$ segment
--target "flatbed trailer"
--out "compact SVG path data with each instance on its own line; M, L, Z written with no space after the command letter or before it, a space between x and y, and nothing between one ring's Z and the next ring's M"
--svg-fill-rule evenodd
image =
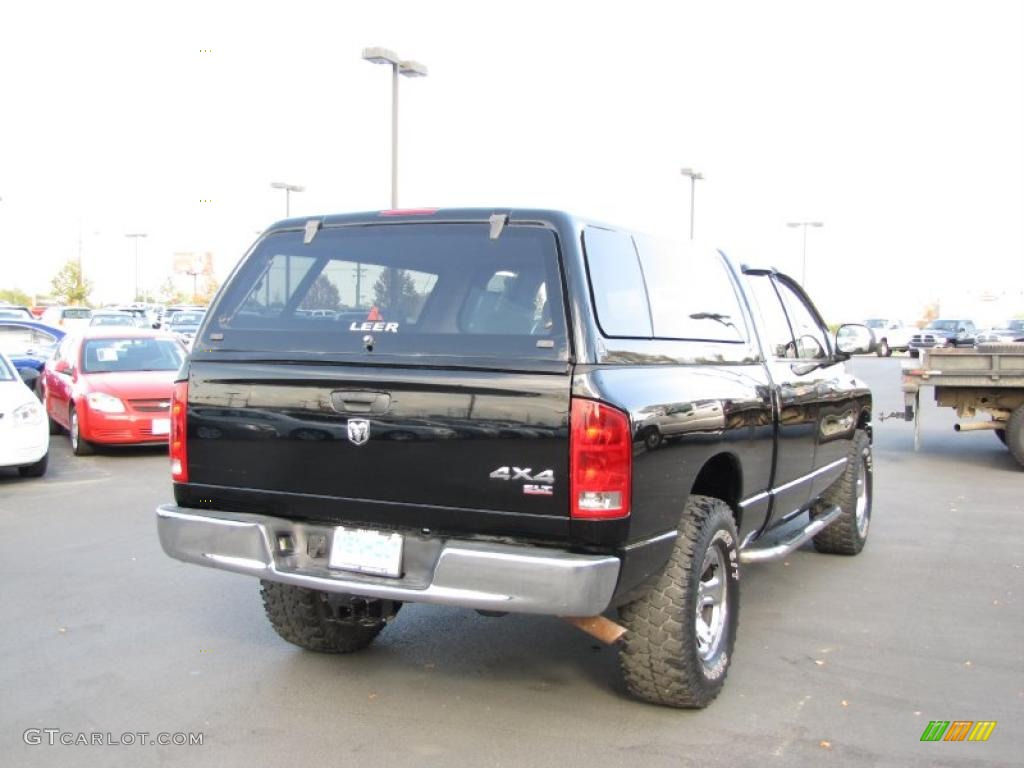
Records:
M1015 459L1024 467L1024 343L1003 343L999 344L984 344L972 349L938 349L922 350L921 357L904 364L901 384L904 395L904 411L886 415L881 418L898 418L913 422L915 451L920 446L920 405L921 389L933 386L935 402L940 406L954 408L961 419L971 419L980 414L987 414L990 420L970 421L955 424L956 431L992 430L1011 452Z

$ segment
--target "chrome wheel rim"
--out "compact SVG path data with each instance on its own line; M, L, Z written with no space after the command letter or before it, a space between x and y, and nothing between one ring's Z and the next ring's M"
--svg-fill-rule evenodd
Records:
M870 520L870 501L868 489L868 474L866 460L863 456L858 471L856 483L856 504L855 511L858 536L863 539L866 535Z
M726 563L720 548L712 543L705 554L699 578L695 622L697 651L701 659L706 662L717 654L724 636L728 615L728 602L726 578Z

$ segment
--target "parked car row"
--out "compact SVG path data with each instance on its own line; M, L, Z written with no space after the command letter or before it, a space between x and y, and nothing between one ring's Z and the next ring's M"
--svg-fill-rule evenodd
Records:
M988 343L1003 343L1024 342L1024 319L1010 319L1001 326L980 331L971 319L953 317L935 319L922 329L918 329L902 321L882 318L867 319L864 324L873 330L877 344L875 353L879 356L890 356L893 352L906 351L913 357L918 357L921 349L946 348L966 348Z
M74 455L88 455L98 445L158 445L167 443L170 427L170 408L173 378L187 355L186 345L175 333L136 326L131 314L125 314L133 323L93 324L69 332L34 321L0 318L0 467L16 467L23 477L42 476L46 471L49 435L67 431ZM123 317L109 313L98 313L96 317Z
M1002 326L984 331L978 334L977 340L979 344L984 343L1019 343L1024 342L1024 319L1013 319L1008 321Z

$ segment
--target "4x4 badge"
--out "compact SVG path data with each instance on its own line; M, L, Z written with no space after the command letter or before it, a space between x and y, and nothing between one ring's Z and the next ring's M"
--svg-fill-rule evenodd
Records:
M347 423L348 439L355 445L363 445L368 441L370 429L370 421L366 419L349 419Z

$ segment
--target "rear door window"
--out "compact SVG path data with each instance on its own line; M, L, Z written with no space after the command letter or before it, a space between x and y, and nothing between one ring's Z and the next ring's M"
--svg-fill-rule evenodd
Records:
M488 222L468 224L391 224L338 227L321 230L308 245L299 232L275 233L260 242L222 294L205 331L225 334L220 349L338 353L365 352L369 336L378 353L530 358L568 360L568 347L557 242L554 233L540 226L507 226L497 239L490 239Z
M681 245L645 236L635 236L647 288L655 337L665 339L680 339L722 342L745 342L748 337L743 313L734 284L719 253L699 251L688 245Z
M653 336L651 317L644 278L633 240L629 234L597 227L586 227L583 237L584 248L598 323L603 334L608 337L629 338L649 338Z

